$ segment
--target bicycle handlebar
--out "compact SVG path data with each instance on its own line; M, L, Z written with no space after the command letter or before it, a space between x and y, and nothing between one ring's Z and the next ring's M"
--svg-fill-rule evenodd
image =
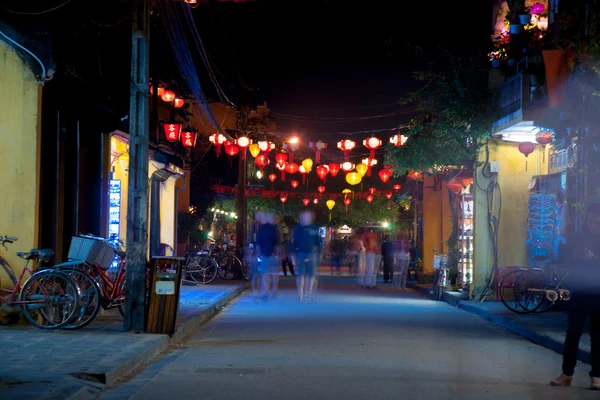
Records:
M5 236L0 236L0 244L6 249L5 243L9 243L11 244L19 239L16 237L4 235Z

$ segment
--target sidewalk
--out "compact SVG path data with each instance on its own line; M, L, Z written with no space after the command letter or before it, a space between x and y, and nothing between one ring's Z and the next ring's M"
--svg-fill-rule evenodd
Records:
M89 326L77 331L43 331L31 326L0 326L0 354L3 361L0 365L0 396L3 400L32 398L41 399L94 399L105 386L111 386L128 375L192 333L202 324L217 314L219 310L236 297L247 287L246 281L231 281L221 281L205 286L182 286L176 332L171 339L166 335L122 333L123 321L117 310L101 313Z
M561 354L566 333L567 319L566 312L552 309L548 312L537 314L517 314L509 310L500 302L480 302L461 299L461 294L457 292L445 292L443 300L452 305L477 315L509 330L537 344ZM589 333L585 332L580 343L578 355L578 360L586 363L590 363L590 340ZM429 293L432 285L410 285L425 296L432 297Z

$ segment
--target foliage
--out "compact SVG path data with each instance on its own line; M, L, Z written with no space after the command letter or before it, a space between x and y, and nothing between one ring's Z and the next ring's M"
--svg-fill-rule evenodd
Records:
M207 210L215 200L215 193L211 187L212 183L210 177L210 167L208 163L201 163L191 172L189 186L190 184L190 205L194 208L197 215L204 216Z
M200 216L196 213L192 213L187 211L178 211L178 236L180 242L193 243L198 243L204 240L203 234L200 228L201 220Z
M459 58L446 51L427 54L417 51L423 59L423 67L414 73L414 78L423 83L421 88L410 94L401 102L415 106L416 115L404 126L408 140L402 147L389 147L386 157L387 163L393 167L396 176L410 170L423 171L427 170L438 171L446 167L461 165L475 161L484 138L489 135L491 127L497 116L493 93L488 89L487 79L489 70L488 61L475 58Z

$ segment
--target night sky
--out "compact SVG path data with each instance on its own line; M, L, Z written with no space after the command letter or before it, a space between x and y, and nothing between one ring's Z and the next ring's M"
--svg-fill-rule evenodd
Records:
M194 10L199 30L211 56L225 77L221 82L227 93L242 102L259 103L266 101L281 132L298 131L308 135L395 127L407 119L407 115L393 115L389 117L348 122L316 122L314 118L345 118L371 116L392 113L404 109L397 102L406 92L417 87L412 78L415 57L408 44L414 44L428 48L443 46L469 54L484 53L489 40L491 5L489 1L472 1L475 5L468 7L460 6L455 2L345 1L339 0L269 1L265 0L252 3L212 3ZM309 122L290 117L276 117L275 113L313 118ZM242 89L246 85L254 91Z

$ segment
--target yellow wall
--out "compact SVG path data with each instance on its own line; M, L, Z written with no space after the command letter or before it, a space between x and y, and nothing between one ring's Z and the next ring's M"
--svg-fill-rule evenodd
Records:
M540 145L527 159L527 171L526 167L526 159L518 150L518 143L496 140L491 140L489 146L489 160L499 161L500 172L491 179L496 179L501 191L496 191L494 198L493 215L498 215L497 211L500 197L502 204L498 237L498 244L499 252L498 267L511 266L527 266L526 250L525 246L527 238L526 229L528 212L529 186L532 176L548 174L548 145L544 153ZM474 254L474 279L476 296L484 288L493 266L493 256L492 245L489 237L488 220L488 208L487 193L482 190L488 187L490 180L482 176L480 167L477 174L478 185L475 185L474 206L475 243ZM485 150L481 151L479 162L485 162Z
M176 194L175 189L176 180L180 177L176 175L169 178L165 181L161 183L160 196L160 239L161 243L168 244L171 248L176 249L175 242L175 218L176 214L175 207L175 198Z
M448 192L445 183L438 184L437 191L434 187L434 178L431 176L425 176L423 186L423 202L422 206L423 218L423 247L422 251L423 263L423 269L425 274L433 274L433 249L436 248L441 253L446 253L448 250L446 243L451 233L451 215Z
M18 274L21 270L24 262L14 254L18 251L27 251L38 245L39 161L41 88L28 66L13 49L0 40L0 84L3 93L0 97L0 186L6 190L0 198L0 234L19 237L18 242L8 246L8 251L0 247L0 254ZM7 288L8 278L0 272L0 284Z

